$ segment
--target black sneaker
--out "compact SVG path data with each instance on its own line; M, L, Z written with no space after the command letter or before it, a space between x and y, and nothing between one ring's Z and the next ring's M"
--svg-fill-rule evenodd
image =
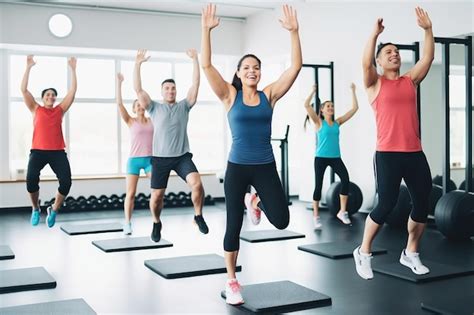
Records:
M154 242L159 242L161 238L161 231L162 225L161 221L157 223L153 223L153 229L151 235L151 240Z
M209 231L209 229L202 215L195 215L194 218L194 222L198 227L200 232L204 234L207 234Z

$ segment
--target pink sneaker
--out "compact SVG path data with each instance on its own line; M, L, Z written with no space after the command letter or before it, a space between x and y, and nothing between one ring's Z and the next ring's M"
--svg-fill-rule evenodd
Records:
M226 296L226 303L233 305L239 305L244 303L243 296L242 298L240 285L237 280L238 279L228 279L225 286Z
M252 203L257 197L256 194L252 193L246 193L244 200L245 205L247 210L247 213L250 215L251 221L254 225L258 225L260 223L261 217L261 210L258 208L253 208Z

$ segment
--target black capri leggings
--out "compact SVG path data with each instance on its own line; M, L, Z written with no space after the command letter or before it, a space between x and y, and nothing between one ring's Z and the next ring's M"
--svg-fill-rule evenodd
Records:
M380 225L384 223L388 215L393 209L396 204L398 197L401 180L404 179L406 185L410 194L413 206L410 216L414 222L426 223L429 210L429 197L432 187L431 175L429 166L423 151L418 152L376 152L374 158L374 168L378 193L379 197L378 205L371 211L370 216L373 221Z
M321 201L321 193L324 175L327 166L331 166L331 167L341 180L341 188L340 195L348 195L349 183L349 177L348 172L341 158L331 158L315 157L314 161L315 177L315 187L313 195L313 201Z
M227 215L226 230L224 240L224 250L229 252L239 250L239 236L243 221L244 209L244 199L248 185L252 185L256 190L262 202L265 206L265 214L269 221L278 229L285 229L289 223L289 210L280 179L278 175L275 162L259 165L245 165L228 162L225 177L224 186L226 202Z
M27 173L27 191L31 193L39 191L40 172L48 163L59 181L59 185L58 190L63 196L67 196L70 190L71 184L71 172L69 163L66 152L63 150L34 150L36 149L30 151Z

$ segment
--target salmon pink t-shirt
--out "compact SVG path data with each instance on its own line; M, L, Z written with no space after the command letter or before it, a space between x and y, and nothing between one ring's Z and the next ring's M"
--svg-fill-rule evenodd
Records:
M409 77L405 76L401 77L396 80L385 79L382 75L380 91L372 103L372 107L375 114L377 129L377 137L376 150L383 152L415 152L422 151L421 141L419 131L419 124L417 111L416 94L416 90L415 86Z
M63 112L62 108L58 106L51 108L47 108L43 106L38 106L35 112L33 123L34 128L33 132L32 149L43 150L62 150L65 148L65 144L62 129L62 122Z

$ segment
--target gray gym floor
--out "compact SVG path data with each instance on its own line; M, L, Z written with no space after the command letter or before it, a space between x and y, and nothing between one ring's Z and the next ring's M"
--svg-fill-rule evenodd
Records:
M226 278L225 274L212 275L170 280L164 279L144 266L144 260L169 257L211 253L222 255L222 244L225 227L225 205L221 203L211 207L205 207L204 214L210 228L209 235L201 235L192 223L193 210L189 208L164 210L162 236L173 243L175 247L127 252L105 253L92 245L90 241L122 237L121 232L70 236L60 230L60 225L66 223L114 222L122 220L122 211L103 211L75 213L61 213L54 229L48 229L44 223L44 212L40 226L32 227L29 223L29 212L0 212L0 244L9 245L15 253L15 259L0 261L0 270L42 266L57 280L57 288L51 289L4 294L0 295L1 307L77 298L83 298L98 314L150 314L181 313L220 314L225 313L244 314L236 308L226 305L220 294ZM419 307L422 300L470 294L474 294L474 276L469 276L420 284L412 283L376 273L372 281L362 280L356 273L352 259L333 260L298 250L297 245L342 240L352 241L361 239L365 214L354 215L352 227L344 226L326 212L322 212L323 230L319 232L312 230L311 212L305 209L306 204L296 201L291 207L291 220L289 230L306 234L306 238L292 240L260 243L241 242L241 253L238 259L243 268L238 277L241 284L289 280L332 297L332 306L298 312L296 314L430 314ZM436 229L428 228L422 243L422 258L463 266L474 266L474 242L454 243L447 241ZM375 244L388 250L389 254L376 256L373 261L374 265L383 261L397 261L406 239L406 233L383 227ZM133 219L134 236L148 236L151 231L151 221L148 211L137 210ZM272 228L265 218L256 228L245 217L243 230Z

